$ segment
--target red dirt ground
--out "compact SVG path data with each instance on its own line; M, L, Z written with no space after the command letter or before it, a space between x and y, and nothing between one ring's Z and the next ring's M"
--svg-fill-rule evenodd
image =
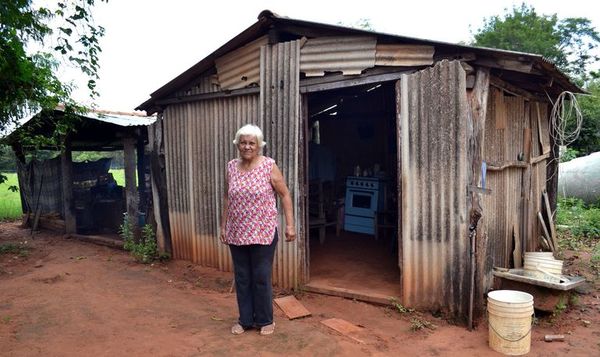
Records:
M183 261L174 261L145 266L135 263L127 253L109 248L63 238L53 233L41 232L32 237L15 222L0 223L0 243L21 243L31 248L27 257L20 257L10 254L0 255L0 355L5 356L204 356L227 356L248 355L267 356L290 355L306 356L405 355L434 356L488 356L500 355L489 348L487 339L488 329L484 320L473 333L426 313L401 314L390 308L339 298L306 293L297 294L298 299L313 313L311 317L290 321L275 307L276 333L270 336L260 336L255 330L236 337L228 332L237 314L235 295L230 293L231 275ZM555 317L543 317L533 330L530 356L564 355L573 356L600 356L600 287L597 276L586 294L579 295L577 305ZM327 328L319 322L332 317L344 319L364 328L357 337L365 343L360 343ZM411 330L411 320L417 318L436 324L436 329ZM542 341L545 334L566 334L565 342L546 343ZM570 260L572 266L582 269L578 259L586 258L581 256Z

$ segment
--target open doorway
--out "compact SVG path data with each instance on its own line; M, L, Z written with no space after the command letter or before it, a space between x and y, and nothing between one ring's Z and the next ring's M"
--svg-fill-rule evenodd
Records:
M390 296L400 296L400 272L398 262L398 171L395 92L393 83L381 83L314 93L307 96L308 108L307 122L308 128L308 169L309 253L310 280L307 287L324 292L347 292L346 296L365 297L370 300L388 302Z

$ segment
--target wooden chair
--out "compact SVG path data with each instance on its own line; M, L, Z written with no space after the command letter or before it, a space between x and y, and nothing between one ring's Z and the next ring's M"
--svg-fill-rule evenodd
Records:
M319 233L319 240L321 245L325 242L326 228L329 226L336 226L336 235L338 237L341 229L340 208L336 203L333 193L333 184L329 182L324 183L320 180L312 180L309 184L309 229L318 229Z

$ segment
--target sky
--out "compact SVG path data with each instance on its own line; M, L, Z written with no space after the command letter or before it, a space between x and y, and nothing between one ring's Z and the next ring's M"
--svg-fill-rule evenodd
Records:
M254 23L262 10L268 9L282 16L298 19L333 24L352 24L363 18L368 19L375 31L452 43L471 41L473 32L482 26L484 18L503 14L505 10L520 5L522 1L508 0L401 1L389 1L371 0L367 1L285 0L215 0L203 1L181 0L109 0L108 3L98 2L94 9L94 21L107 30L100 42L102 49L98 86L100 96L96 101L97 108L106 110L131 112L139 105L150 98L150 94L195 64ZM600 32L600 3L587 0L528 0L538 13L548 15L557 14L559 18L574 17L586 17L592 21L592 25ZM82 91L75 91L76 100L90 104ZM85 87L85 82L73 79L81 87Z

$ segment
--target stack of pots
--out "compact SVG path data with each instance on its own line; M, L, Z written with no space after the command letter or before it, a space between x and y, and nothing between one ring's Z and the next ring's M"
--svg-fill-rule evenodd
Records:
M524 257L524 272L526 276L535 277L533 278L555 283L560 283L560 278L562 275L563 261L555 259L552 252L525 252Z

